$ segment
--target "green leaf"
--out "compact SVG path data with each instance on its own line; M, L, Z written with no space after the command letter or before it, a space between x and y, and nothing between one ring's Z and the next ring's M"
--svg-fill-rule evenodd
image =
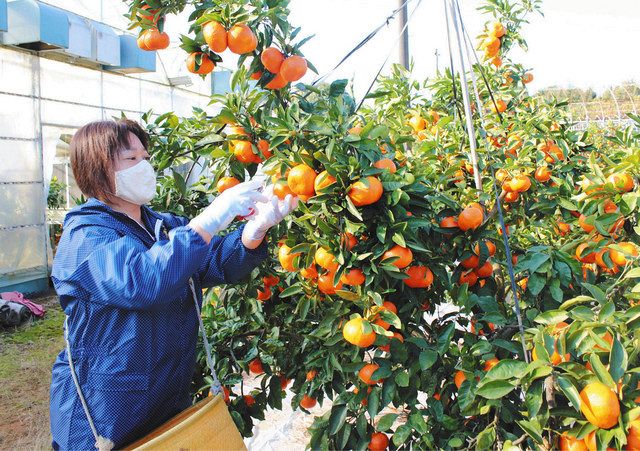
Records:
M626 371L628 363L628 357L626 351L617 337L613 341L609 359L610 363L610 367L609 372L611 376L614 381L620 380Z
M419 361L422 372L428 369L436 362L438 355L434 350L428 349L421 352L419 356Z
M398 414L392 413L391 413L383 415L379 420L376 426L376 430L382 432L388 431L392 426L398 416Z
M583 295L578 296L566 301L562 304L561 305L559 309L562 310L568 310L569 308L582 303L595 301L596 300L592 297Z
M542 405L543 397L542 399L543 387L543 380L536 380L528 389L525 395L525 403L530 418L535 417L538 413Z
M279 298L285 298L302 292L303 290L303 286L298 284L296 284L289 287L284 290L279 294Z
M552 324L556 324L568 318L567 312L559 309L557 310L549 310L537 316L534 321L537 323L542 324L548 325Z
M477 438L476 447L476 451L482 451L492 449L494 443L496 439L496 432L494 426L489 426L478 434Z
M411 435L412 429L408 424L404 424L399 427L395 431L392 439L394 444L397 446L399 446L406 442L410 435Z
M514 378L520 378L526 374L528 366L526 362L510 359L501 360L487 372L483 380L504 380Z
M346 403L342 405L334 406L331 412L329 423L329 435L335 435L345 423L346 418L348 410Z
M573 384L569 379L562 376L558 376L557 381L558 385L567 398L571 401L572 405L576 411L580 412L580 397L578 391Z
M536 419L530 421L524 420L517 421L517 423L525 432L529 436L538 444L543 445L542 428Z
M600 381L611 388L615 388L615 383L610 374L602 363L599 356L595 353L592 353L589 359L594 372Z
M409 376L407 372L406 371L402 371L398 373L397 373L395 377L395 380L398 386L403 387L408 387L409 385Z
M604 292L599 287L586 283L581 284L588 290L591 294L600 304L604 304L606 301L606 297Z
M418 433L422 434L426 434L428 431L428 426L424 419L424 415L419 412L413 412L409 417L408 422Z
M332 97L337 97L343 94L348 83L348 80L344 79L340 79L332 82L329 89L329 96Z
M502 380L495 380L487 383L480 387L476 390L476 394L483 397L487 399L497 399L501 398L512 391L515 387L515 385L509 382Z
M546 277L537 273L533 273L529 278L527 285L528 290L535 296L539 294L543 289L546 284Z
M451 322L445 327L445 330L439 335L437 340L438 346L438 352L443 356L450 347L452 338L455 331L455 323Z

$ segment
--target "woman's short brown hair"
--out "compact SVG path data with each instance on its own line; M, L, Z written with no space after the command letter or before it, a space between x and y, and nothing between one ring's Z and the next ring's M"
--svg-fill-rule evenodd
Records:
M73 136L70 146L70 157L72 170L77 184L85 196L97 198L103 200L108 200L115 194L114 171L114 163L120 152L129 146L129 133L132 133L138 137L143 145L147 150L149 138L146 132L137 122L127 119L98 121L84 125Z

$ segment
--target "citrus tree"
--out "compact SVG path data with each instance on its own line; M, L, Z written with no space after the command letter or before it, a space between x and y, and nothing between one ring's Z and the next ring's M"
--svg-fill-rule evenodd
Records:
M639 305L637 176L640 170L640 134L631 127L593 145L588 133L572 131L560 101L546 101L530 96L526 86L534 76L507 56L512 45L525 45L520 26L539 9L538 1L488 0L481 9L491 17L477 43L480 56L473 69L478 81L478 98L472 98L478 155L477 168L469 162L470 137L465 127L460 79L448 70L422 83L398 66L379 81L360 110L343 79L317 85L293 84L314 67L304 58L299 30L288 23L287 0L245 1L190 1L190 28L182 40L189 70L203 75L231 53L239 55L229 94L211 96L220 111L214 118L197 109L191 118L180 118L170 112L144 118L151 134L154 164L163 172L154 207L192 216L214 195L252 175L261 162L278 197L293 193L302 201L297 211L268 233L272 255L246 282L209 291L203 311L232 417L245 437L268 408L281 409L286 388L294 394L291 406L309 411L318 403L330 403L331 409L312 423L310 447L316 449L489 448L636 449L640 444ZM165 15L183 11L187 2L175 0L132 0L131 21L141 28L141 47L152 48L145 36L161 32ZM194 381L194 396L205 396L210 381L203 370ZM248 392L241 382L246 371L260 378L260 387ZM200 167L207 173L192 187L185 180Z

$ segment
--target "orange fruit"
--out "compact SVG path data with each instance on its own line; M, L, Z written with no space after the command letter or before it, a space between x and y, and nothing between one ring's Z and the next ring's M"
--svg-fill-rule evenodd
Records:
M224 400L226 404L229 404L230 400L230 391L227 387L223 386ZM209 393L209 396L211 396L211 393Z
M557 231L559 235L563 236L567 235L570 231L571 230L571 226L567 223L561 221L557 221L555 226L555 230Z
M471 256L461 261L461 265L466 269L472 269L478 267L479 261L479 259L477 255L471 255Z
M398 245L396 245L384 253L382 257L382 261L395 257L399 258L391 264L396 267L401 269L406 267L411 264L413 260L413 256L412 251L408 248L403 247Z
M501 99L497 99L494 106L493 102L491 105L491 109L492 111L498 113L496 112L502 113L507 110L507 105L505 101Z
M203 24L202 29L203 36L206 43L213 52L220 53L224 52L227 48L228 44L227 37L227 32L224 26L218 22L214 21L211 21Z
M316 250L314 257L315 263L321 267L331 272L336 272L339 266L334 255L329 252L326 248L321 247Z
M488 35L483 41L480 48L484 49L486 54L491 57L495 57L500 49L501 43L500 39L496 36Z
M285 390L291 381L289 379L288 380L284 374L280 374L279 376L280 384L282 390Z
M454 378L454 382L457 388L459 389L462 384L466 379L466 376L462 370L458 370L455 374Z
M490 36L495 36L493 37L499 38L505 35L506 34L506 30L504 26L499 22L492 22L488 27L487 31Z
M317 174L314 169L304 164L299 164L291 169L287 178L287 182L291 191L297 195L311 196L315 194L314 185Z
M533 81L534 77L533 74L529 73L525 73L521 78L524 84L527 84Z
M458 228L458 218L454 216L449 216L442 219L439 224L441 228Z
M484 366L483 369L484 371L488 371L492 368L499 363L499 359L498 359L494 357L486 361Z
M635 185L634 179L627 173L617 173L612 175L608 177L607 182L612 183L618 192L628 192L633 190Z
M308 410L316 406L317 402L316 399L313 398L305 394L301 400L300 402L300 406L305 409Z
M262 77L263 73L262 71L258 71L256 72L255 72L250 75L250 79L254 80L258 80Z
M465 273L461 273L459 277L459 284L462 285L466 283L471 287L477 283L478 277L474 271L469 271Z
M627 451L640 451L640 419L637 419L630 422L627 437L626 436L627 442Z
M574 437L567 435L565 431L560 437L559 442L560 451L587 451L587 446L584 439L579 440Z
M263 278L263 282L266 287L271 287L277 285L281 279L277 276L266 276L264 277Z
M603 209L604 213L615 213L619 210L617 206L614 202L609 199L608 199L604 202L603 207Z
M197 74L204 75L209 73L213 71L216 65L211 61L207 55L199 52L194 52L189 55L186 62L187 68L190 72ZM198 59L200 62L199 66L197 63Z
M379 369L379 365L373 363L369 363L360 369L358 375L361 381L368 385L375 385L382 380L373 380L371 377L374 372Z
M229 176L225 177L223 177L217 182L216 187L219 193L221 193L230 188L234 186L239 184L240 182L237 178Z
M400 342L404 342L404 338L403 337L400 333L396 332L394 332L392 337L386 337L390 340L396 339L400 341ZM385 352L390 352L390 345L389 344L385 345L379 346L379 349Z
M272 80L265 85L265 88L273 90L281 89L287 86L288 82L287 80L282 77L280 73L279 73L275 75L275 76Z
M490 61L490 63L494 65L496 68L500 68L501 67L503 63L502 58L498 57L500 56L494 56Z
M321 190L327 187L336 182L335 177L331 176L326 170L319 173L315 179L314 184L314 190L317 194Z
M145 14L140 11L137 12L137 16L141 19L147 20L150 21L157 22L155 15L160 11L151 8L150 6L145 4L139 9L146 10L147 10L148 14Z
M622 242L617 245L624 250L624 253L611 249L610 253L611 261L617 265L622 266L626 265L630 261L625 254L628 254L633 257L638 257L638 251L634 244L630 242Z
M488 241L483 241L486 246L490 257L495 255L496 249L496 248L495 244L491 241L486 240ZM476 243L473 250L476 255L480 255L480 244Z
M283 60L279 73L286 81L291 82L297 81L303 77L307 71L308 66L306 59L298 55L293 55Z
M414 115L408 120L409 124L416 133L425 129L426 127L426 121L422 117L418 115Z
M343 282L339 280L337 285L334 285L333 281L336 273L330 272L319 276L317 282L319 290L323 293L329 295L335 294L336 290L342 290Z
M236 141L233 148L233 152L237 160L245 164L249 164L259 162L261 161L260 157L253 153L253 147L250 141Z
M595 261L595 254L594 252L590 252L589 254L583 256L583 254L585 250L589 245L589 243L582 243L576 248L575 255L576 257L580 262L585 263L594 263Z
M551 171L545 166L541 166L536 169L535 174L535 178L538 182L542 182L543 183L551 179Z
M257 358L251 361L248 366L249 367L249 371L254 374L260 374L264 373L264 371L261 360Z
M375 332L371 329L369 333L364 333L364 325L369 323L362 318L355 318L348 321L345 324L343 328L343 336L347 342L348 342L359 347L366 347L370 346L375 342L376 336Z
M234 54L243 54L253 52L257 46L257 38L251 29L245 24L238 24L231 27L227 34L228 47Z
M554 352L550 357L550 361L553 366L557 365L563 362L568 362L570 359L570 354L568 353L564 354L564 356L560 355L557 351L557 339L554 343ZM534 361L538 359L535 347L532 351L532 358Z
M373 166L379 169L387 169L391 174L395 173L397 169L395 164L391 159L385 158L375 162Z
M284 200L288 194L289 195L295 196L295 195L290 189L286 181L282 180L277 180L274 184L273 192L279 199Z
M384 433L380 432L374 432L371 436L370 441L367 447L369 451L383 451L387 448L389 444L389 440L388 436Z
M261 301L263 301L267 300L271 298L272 294L270 287L265 287L264 290L258 289L257 292L257 299Z
M256 402L254 397L251 395L245 395L244 394L243 399L247 407L251 407L256 404L254 403Z
M504 198L505 203L513 203L517 201L519 199L520 195L518 192L507 192Z
M309 268L305 268L300 270L300 273L302 277L310 279L314 279L318 277L318 273L316 267L312 264Z
M284 270L292 272L295 271L293 264L295 257L300 255L299 253L291 254L290 252L291 248L284 244L280 248L278 254L278 258L281 265Z
M397 315L397 307L392 303L388 301L384 301L382 306L380 307L380 311L383 310L387 310L392 312ZM381 327L386 330L390 329L390 324L378 317L378 314L374 323L375 324Z
M586 385L580 393L581 402L580 409L588 421L599 428L609 429L617 424L620 414L620 408L618 399L615 393L607 386L599 382L593 382Z
M167 33L163 32L161 34L157 28L153 28L142 31L137 41L138 45L141 49L149 51L166 49L170 43L170 39Z
M362 132L363 128L362 126L357 125L352 127L348 130L348 134L358 135Z
M342 275L340 279L342 283L346 285L353 286L358 286L364 284L366 279L364 274L362 270L358 268L354 268L349 270Z
M265 68L270 72L276 74L279 72L281 67L284 60L284 56L281 51L274 47L268 47L262 51L260 59Z
M507 182L505 182L504 187L505 191L510 192L518 192L516 193L526 192L531 186L531 181L527 175L523 174L518 174Z
M262 154L263 155L265 159L269 158L274 154L269 150L270 145L268 141L264 139L260 139L257 143L256 146Z
M344 244L347 249L347 250L351 250L357 244L357 240L355 236L349 232L345 232L341 237L341 244Z
M406 274L410 277L404 279L404 283L408 286L412 288L428 288L433 282L433 273L428 267L420 265L415 265L417 266L412 266L407 269Z
M311 370L309 370L306 375L306 381L310 381L314 379L315 378L317 374L317 370L313 369Z
M352 184L348 191L348 195L355 206L363 206L370 205L377 202L382 197L383 187L380 181L375 177L370 176L359 180Z
M483 218L483 209L478 207L474 205L470 205L463 210L458 217L458 226L461 230L465 231L470 230L474 230L482 224Z
M482 266L476 269L475 270L476 275L480 278L486 278L490 277L493 273L493 268L492 264L488 261L486 261Z
M579 217L579 221L578 219L579 224L586 233L589 233L594 230L595 226L591 225L586 222L587 217L583 214L582 213Z

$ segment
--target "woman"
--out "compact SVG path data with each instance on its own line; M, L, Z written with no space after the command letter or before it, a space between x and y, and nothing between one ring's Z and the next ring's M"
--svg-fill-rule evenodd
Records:
M190 220L170 214L156 213L145 205L155 196L156 177L147 152L148 136L136 122L123 120L90 123L76 132L71 143L71 163L77 185L90 200L68 214L53 266L52 279L67 318L66 331L74 370L72 375L68 353L62 350L53 367L50 406L53 449L94 449L96 441L79 393L83 395L97 435L111 440L117 449L144 435L191 404L189 389L195 367L198 320L189 284L192 278L200 304L202 288L240 281L267 257L267 248L264 238L269 228L281 221L297 204L297 199L289 197L280 202L269 190L262 191L264 175L232 187L217 197L201 214ZM227 235L218 236L236 217L250 215L246 225Z

